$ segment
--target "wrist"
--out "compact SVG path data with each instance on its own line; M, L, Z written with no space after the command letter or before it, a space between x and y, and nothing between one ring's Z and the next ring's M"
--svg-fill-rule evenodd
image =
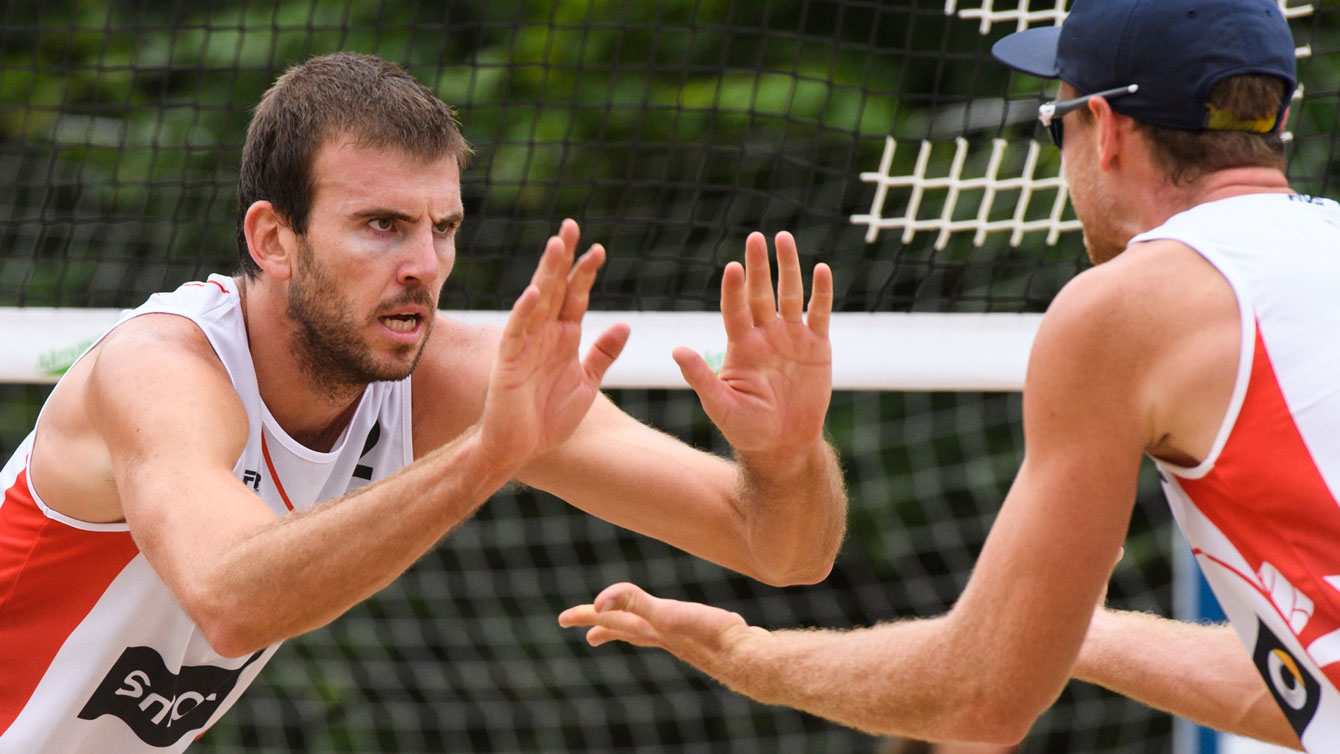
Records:
M806 445L782 449L734 450L734 458L744 480L746 489L772 493L796 492L797 486L808 486L809 481L828 477L836 461L836 454L822 437Z
M773 652L776 648L778 637L764 628L746 625L717 658L717 667L710 674L719 679L727 686L738 692L767 703L772 702L762 698L773 685L766 676L774 669Z
M470 469L475 478L492 493L506 484L518 474L522 463L492 448L485 438L480 424L476 424L464 433L456 444L457 460L463 468Z
M793 447L743 450L733 449L735 460L749 478L766 480L776 483L809 476L826 468L832 455L830 446L822 437L807 444Z

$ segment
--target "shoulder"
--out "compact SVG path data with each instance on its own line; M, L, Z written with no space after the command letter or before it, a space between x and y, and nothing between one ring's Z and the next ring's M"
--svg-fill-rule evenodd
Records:
M87 372L79 385L89 418L113 456L175 455L189 445L205 453L216 453L230 465L245 445L248 423L245 408L222 362L199 327L187 317L160 313L139 315L113 329L89 355Z
M1025 392L1026 403L1108 406L1115 414L1135 423L1148 446L1154 446L1180 422L1169 415L1185 409L1177 407L1210 399L1194 392L1209 380L1232 385L1241 328L1235 295L1227 280L1195 250L1177 241L1157 240L1132 245L1115 258L1077 276L1058 295L1044 316L1030 357ZM1213 416L1214 406L1206 406L1197 416Z
M150 312L137 315L119 324L106 334L97 347L99 360L105 354L141 348L190 356L199 353L213 353L209 342L201 328L187 316L165 312Z
M1236 310L1236 299L1226 279L1199 253L1182 243L1170 240L1155 240L1132 245L1114 259L1081 273L1064 287L1048 309L1039 332L1044 344L1056 338L1072 350L1140 348L1179 338L1204 320L1223 315L1226 303Z
M184 316L145 313L117 326L68 372L53 391L43 411L32 461L35 473L42 481L44 499L56 510L82 520L113 521L122 519L119 495L112 479L127 469L180 460L184 454L195 454L177 464L183 468L201 468L204 463L232 464L245 443L247 424L246 414L226 372L201 331Z
M228 386L227 392L234 393L225 368L201 328L187 317L164 313L149 313L134 317L111 330L89 355L89 378L91 383L104 389L115 387L124 382L146 386L159 383L171 384L173 380L183 380L193 384L202 381L216 387Z
M414 448L418 456L449 441L476 421L481 414L489 377L501 334L500 327L462 322L438 312L421 358L412 376Z

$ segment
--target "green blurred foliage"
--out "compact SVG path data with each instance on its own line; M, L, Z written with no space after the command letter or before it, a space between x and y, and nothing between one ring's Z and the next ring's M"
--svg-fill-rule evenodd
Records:
M793 228L811 258L839 259L840 309L955 307L939 280L946 269L985 263L985 253L944 266L895 239L868 246L845 218L867 209L871 192L857 175L876 166L886 133L913 140L930 134L932 110L1003 91L1008 76L1001 67L980 65L988 41L926 0L909 5L822 2L481 2L336 2L84 3L69 1L39 5L13 2L0 29L0 164L21 178L0 193L11 211L0 232L8 252L0 269L0 305L130 306L151 292L233 265L234 176L249 110L282 69L315 54L339 50L370 52L401 63L455 108L480 157L464 181L471 221L463 237L464 259L446 305L504 307L525 282L510 260L537 249L560 216L578 217L615 252L596 306L698 309L713 305L717 271L749 230ZM907 253L913 288L890 295L888 270L872 281L870 265ZM1036 271L1031 261L1012 276Z

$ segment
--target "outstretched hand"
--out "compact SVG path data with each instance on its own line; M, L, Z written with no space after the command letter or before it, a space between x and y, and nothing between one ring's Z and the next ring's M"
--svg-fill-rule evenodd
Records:
M481 441L493 462L504 468L515 468L566 439L586 415L599 390L602 377L624 347L629 334L628 325L617 322L596 338L584 359L579 358L582 319L587 310L590 290L606 256L602 246L595 244L574 263L579 237L578 224L569 218L562 223L559 235L550 238L528 287L514 305L504 327L490 378L480 429Z
M569 608L559 615L559 624L564 627L590 626L585 639L594 647L615 640L642 646L660 648L710 674L715 674L723 660L745 640L769 635L765 629L748 625L739 614L697 603L657 598L631 583L619 583L604 588L592 603Z
M831 348L828 333L833 296L832 271L822 262L815 267L808 313L804 310L804 289L795 239L786 231L775 237L778 279L774 298L766 239L755 231L746 240L745 266L731 261L723 271L721 309L728 341L727 351L719 373L714 374L701 355L684 346L672 352L686 381L695 390L706 412L736 450L784 456L805 450L820 438L831 393Z

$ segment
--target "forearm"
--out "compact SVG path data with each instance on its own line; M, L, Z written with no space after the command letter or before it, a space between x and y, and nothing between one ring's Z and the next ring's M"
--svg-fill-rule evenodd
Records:
M768 576L764 580L777 585L819 582L830 572L845 532L847 497L838 457L832 446L823 440L817 441L799 456L777 458L735 453L739 475L737 498L745 525L746 544L759 571Z
M1029 695L1015 693L1017 686L999 679L986 664L971 660L977 654L968 643L958 641L948 616L934 619L906 621L850 631L780 631L743 642L715 673L726 686L764 703L790 706L875 735L912 737L920 740L1014 743L1022 738L1040 710L1027 708L1020 701Z
M1148 705L1213 728L1300 749L1298 738L1286 721L1233 630L1227 625L1203 625L1175 621L1144 613L1101 610L1095 614L1074 671L1075 678L1099 685Z
M485 459L473 431L392 476L347 495L292 514L231 544L196 581L198 620L219 652L237 656L326 624L362 600L389 584L508 480L508 474Z

